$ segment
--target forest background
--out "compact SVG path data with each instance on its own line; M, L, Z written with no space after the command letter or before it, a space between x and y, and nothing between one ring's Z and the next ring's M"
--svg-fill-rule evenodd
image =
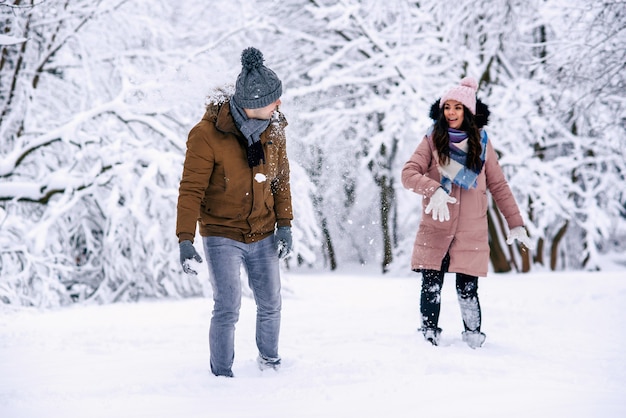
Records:
M178 244L174 232L177 195L188 130L201 118L206 98L222 85L233 83L240 70L240 50L252 45L262 50L267 64L284 80L283 110L289 122L287 133L292 172L295 253L282 268L333 270L356 263L375 266L383 279L389 273L410 274L409 259L420 215L421 198L400 186L400 170L430 125L428 108L446 89L468 74L479 80L479 97L490 106L491 116L487 129L536 247L532 253L504 244L507 228L495 205L489 203L491 271L572 270L601 270L606 259L626 264L626 1L557 0L461 0L452 4L431 0L227 0L213 1L118 0L0 1L0 299L2 303L46 307L86 301L105 303L155 297L188 297L206 293L205 277L183 275L178 260Z

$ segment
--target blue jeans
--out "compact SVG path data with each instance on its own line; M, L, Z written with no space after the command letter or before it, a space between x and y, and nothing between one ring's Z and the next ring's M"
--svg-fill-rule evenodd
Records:
M235 325L238 321L242 295L240 271L241 265L246 268L249 286L252 290L257 307L256 328L256 343L260 355L269 358L278 358L278 344L281 314L281 288L278 256L274 243L274 235L257 242L247 244L223 237L202 237L213 292L214 306L209 333L210 363L213 374L217 375L232 376L232 366L234 359L234 339Z

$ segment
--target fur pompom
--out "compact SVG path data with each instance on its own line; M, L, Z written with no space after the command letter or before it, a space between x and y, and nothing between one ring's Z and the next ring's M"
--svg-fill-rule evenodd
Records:
M263 65L264 60L263 55L259 50L253 47L250 47L245 49L242 53L241 58L241 62L244 70L250 70L256 68L258 68Z
M488 124L490 113L488 106L479 99L477 99L476 104L476 109L475 122L478 128L481 129Z
M437 100L437 101L432 104L430 109L429 116L432 120L436 122L439 118L441 110L440 107L440 99Z

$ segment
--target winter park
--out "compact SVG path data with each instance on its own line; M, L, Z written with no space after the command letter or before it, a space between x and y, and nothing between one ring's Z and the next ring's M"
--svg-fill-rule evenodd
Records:
M626 89L626 3L622 1L556 0L461 0L453 4L434 1L378 0L243 1L81 0L0 3L0 418L96 417L626 417Z

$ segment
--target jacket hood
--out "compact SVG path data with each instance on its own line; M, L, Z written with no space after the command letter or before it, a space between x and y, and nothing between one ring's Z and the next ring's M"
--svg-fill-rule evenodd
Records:
M235 92L235 88L233 84L227 84L214 87L209 91L206 97L205 102L206 106L209 106L213 104L219 105L229 100L233 96Z
M487 125L490 114L489 107L478 98L476 101L476 108L475 121L478 129L482 129L483 127ZM430 109L429 116L433 121L437 121L440 115L441 110L440 107L440 98L432 104Z
M242 140L243 135L237 127L233 118L230 112L230 106L228 105L229 99L225 98L223 102L218 103L216 102L206 102L205 112L202 119L212 123L215 125L216 129L222 132L234 134L238 139Z

